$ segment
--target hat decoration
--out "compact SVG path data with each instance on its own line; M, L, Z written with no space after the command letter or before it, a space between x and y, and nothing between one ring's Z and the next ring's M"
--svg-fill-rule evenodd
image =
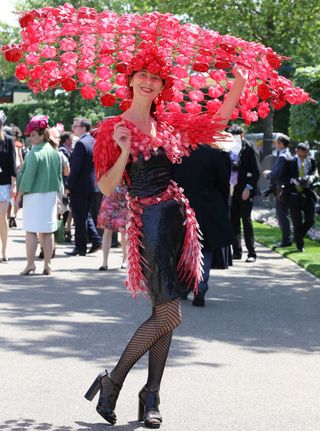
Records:
M165 87L157 102L157 111L178 112L196 114L206 111L213 114L218 110L233 82L232 70L236 67L248 70L249 77L241 98L232 118L242 117L247 124L269 115L271 105L278 110L288 103L294 104L304 103L311 99L303 89L293 86L291 81L279 75L278 70L284 57L261 44L226 35L191 24L182 24L174 15L155 12L142 15L134 14L119 15L108 10L98 13L94 8L82 7L76 9L68 3L56 8L50 7L24 12L20 18L22 40L19 44L1 47L7 61L19 63L16 68L16 77L27 82L30 89L36 93L60 87L66 91L79 90L84 100L99 97L103 106L111 106L117 102L125 110L131 96L128 86L128 78L134 71L145 69L151 73L158 74L165 80Z
M41 115L37 115L33 117L32 117L30 121L28 123L25 131L25 135L29 135L31 132L36 130L36 131L45 129L49 127L49 117L47 116Z

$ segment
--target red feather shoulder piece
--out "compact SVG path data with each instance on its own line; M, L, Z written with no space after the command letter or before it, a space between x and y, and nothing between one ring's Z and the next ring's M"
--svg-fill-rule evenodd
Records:
M98 124L93 133L96 140L94 148L94 162L97 179L99 180L101 176L105 174L114 164L118 158L121 152L120 149L113 139L114 125L120 121L119 116L108 118L109 119L104 120Z

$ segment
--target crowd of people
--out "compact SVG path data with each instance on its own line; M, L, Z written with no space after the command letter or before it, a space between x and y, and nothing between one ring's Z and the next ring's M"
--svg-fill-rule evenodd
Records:
M16 214L22 206L22 229L26 231L26 250L27 264L22 276L35 273L35 256L39 241L41 249L39 257L44 259L43 275L51 274L51 258L55 256L54 233L57 229L59 218L62 222L64 242L72 243L72 220L74 225L74 248L64 254L71 256L81 256L103 250L102 263L98 270L108 271L108 258L112 242L118 243L116 232L120 232L120 242L123 253L122 269L127 268L126 229L128 215L125 185L117 186L111 196L103 196L98 186L94 169L93 156L95 139L92 135L90 122L85 118L74 118L71 131L66 131L60 122L56 127L49 127L47 116L36 116L31 119L24 134L27 138L28 146L17 126L6 126L6 115L0 111L0 136L1 152L0 191L2 262L9 260L7 251L8 227L16 227ZM202 145L188 157L182 158L182 163L174 165L172 177L183 189L195 212L203 237L203 276L193 300L194 305L203 306L205 295L208 289L209 271L213 268L228 268L232 261L242 259L242 230L247 251L246 262L251 263L257 259L251 214L255 195L260 193L258 185L260 174L259 155L251 143L245 139L243 128L236 124L225 130L225 143L218 145ZM317 198L313 188L318 178L316 162L309 154L309 144L304 142L297 143L294 157L289 148L290 138L279 133L272 146L278 152L272 170L264 170L263 175L270 180L270 186L263 195L274 194L277 218L283 239L274 247L291 246L294 240L298 251L304 252L304 237L315 222L315 205ZM189 293L187 289L181 296L186 297Z
M152 350L151 337L158 333L156 341L159 345L152 356L148 381L139 394L142 416L147 426L160 425L162 418L158 410L159 400L158 390L173 331L180 322L180 303L175 299L187 299L192 287L177 280L176 273L170 273L171 262L176 261L181 253L182 240L185 233L183 218L189 207L171 207L171 200L160 203L143 194L151 188L154 194L165 177L163 161L152 159L152 165L138 160L130 173L138 195L128 202L127 187L119 180L127 163L118 158L118 165L111 176L96 177L94 162L95 140L88 119L80 117L73 118L72 132L66 132L62 126L50 127L48 117L43 115L34 116L27 125L25 133L28 138L29 148L19 141L21 133L14 127L5 127L6 115L0 110L0 228L3 263L9 260L7 251L8 225L16 227L16 213L22 209L22 228L26 233L26 267L20 274L26 276L36 272L35 258L39 243L44 264L42 275L51 275L51 260L55 256L54 233L61 224L65 243L72 243L74 226L74 248L64 254L71 256L83 256L103 250L100 271L108 271L108 259L114 232L120 232L123 257L121 268L126 269L131 255L136 259L134 244L130 243L135 234L133 228L141 228L149 241L138 243L139 250L148 262L148 267L142 269L142 277L148 277L148 283L156 287L150 296L153 306L153 315L136 332L110 376L106 371L98 376L86 394L90 401L100 388L100 395L97 410L108 422L115 423L114 407L125 377L133 365L148 348ZM223 132L219 143L203 143L171 168L170 176L184 191L200 227L203 259L203 273L191 305L203 307L209 286L209 275L212 268L227 269L233 260L241 260L243 252L241 234L242 229L247 253L246 263L253 264L257 258L251 214L255 195L259 193L260 164L258 154L252 144L245 139L243 127L232 125ZM316 194L311 190L318 177L315 160L309 157L309 144L298 143L294 158L289 150L289 137L279 134L273 144L278 153L272 170L262 172L270 181L270 187L265 194L274 193L277 217L283 238L277 247L291 246L292 240L289 215L293 223L294 238L298 251L304 252L304 235L314 223ZM126 155L126 144L134 132L130 127L130 120L123 119L114 129L114 138ZM149 185L146 180L150 175L154 177ZM137 225L136 214L143 214ZM189 241L197 242L197 238L190 236ZM180 224L175 220L176 216L182 217ZM135 215L128 213L128 204ZM152 408L147 408L148 396ZM139 200L144 204L137 208ZM172 193L181 193L180 188Z
M265 191L265 195L273 194L275 197L275 202L276 214L282 238L278 244L275 244L275 248L287 247L292 245L294 240L298 252L304 252L304 237L315 222L317 196L313 188L318 185L318 173L316 161L309 154L310 147L308 143L304 142L297 143L294 156L289 149L290 142L290 138L283 134L278 134L273 144L274 148L277 152L277 156L272 168L272 170L264 170L263 175L270 180L270 187ZM293 226L293 235L292 237L291 221Z

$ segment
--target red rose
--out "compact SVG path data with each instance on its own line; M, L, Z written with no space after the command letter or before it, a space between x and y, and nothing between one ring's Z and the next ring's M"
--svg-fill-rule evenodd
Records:
M27 79L29 75L29 71L27 66L24 64L20 64L16 66L15 77L16 75L17 79L22 80L20 81Z
M4 51L4 54L7 61L12 62L18 62L23 56L22 52L16 47L14 45L13 47L9 49Z
M127 68L127 64L125 63L118 63L116 66L116 70L120 73L126 73Z
M61 83L62 88L67 91L72 91L76 89L77 88L77 84L76 80L75 80L71 78L67 78L69 79L64 79Z
M258 113L259 117L264 118L262 119L267 118L270 112L270 110L269 106L267 102L261 102L258 106Z
M123 111L126 111L131 105L132 104L132 100L130 100L126 99L128 100L124 100L119 104L119 108Z
M267 54L267 60L272 68L274 69L278 69L281 65L281 62L278 56L274 53L271 53Z
M266 100L271 96L271 92L269 88L269 86L263 83L258 86L258 94L261 99L265 101Z
M85 87L81 87L80 91L83 98L86 99L93 99L96 95L97 93L94 87L90 86L83 86Z
M112 94L107 94L103 96L100 99L102 106L112 106L114 105L116 101L116 97Z
M214 65L215 68L218 69L226 69L230 67L231 65L231 63L227 61L223 60L217 60Z
M192 68L193 68L194 71L201 72L207 72L209 69L209 65L206 63L195 63Z
M25 28L26 27L32 23L33 23L35 17L34 16L32 12L28 12L19 18L19 21L21 28Z

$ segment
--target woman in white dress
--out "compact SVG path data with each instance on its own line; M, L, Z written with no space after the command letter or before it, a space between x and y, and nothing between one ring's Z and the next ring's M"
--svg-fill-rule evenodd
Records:
M25 133L30 135L30 141L32 148L26 159L18 175L18 192L16 202L17 206L23 196L22 214L22 227L26 232L26 243L27 265L20 275L27 275L34 274L35 270L35 255L37 247L37 233L39 234L40 242L43 246L44 252L44 264L43 275L49 275L51 271L50 265L52 253L52 234L57 228L57 195L61 188L62 177L61 174L61 164L59 155L52 147L49 142L48 116L38 115L30 120Z

